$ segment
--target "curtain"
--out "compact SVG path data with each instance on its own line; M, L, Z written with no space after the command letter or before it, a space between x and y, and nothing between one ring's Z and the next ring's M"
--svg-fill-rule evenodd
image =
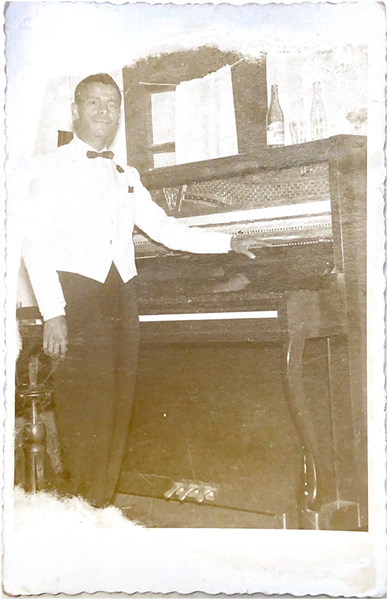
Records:
M238 147L231 72L231 67L228 65L202 78L180 83L176 88L175 125L176 163L180 164L238 154Z

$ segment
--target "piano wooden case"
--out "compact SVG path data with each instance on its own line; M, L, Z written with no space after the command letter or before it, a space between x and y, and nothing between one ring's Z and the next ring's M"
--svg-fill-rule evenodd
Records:
M237 236L257 236L256 260L231 253L227 255L197 256L167 251L137 232L135 239L139 279L139 304L143 344L253 343L272 342L282 347L281 377L301 448L300 481L298 492L298 520L287 527L358 530L367 528L366 343L366 139L358 136L338 136L333 138L287 147L259 150L255 156L241 155L143 172L142 180L156 201L169 213L189 225L229 232ZM319 430L311 415L310 397L304 392L308 386L303 360L306 341L319 338L324 346L328 377L327 394L320 402L329 402L330 432ZM124 470L119 491L138 493L225 506L228 502L214 491L201 488L201 482L165 481L163 485L145 489ZM324 447L330 447L333 465L330 476L321 466L320 455ZM272 526L284 526L288 515L280 515ZM252 499L250 506L240 503L240 509L252 509Z

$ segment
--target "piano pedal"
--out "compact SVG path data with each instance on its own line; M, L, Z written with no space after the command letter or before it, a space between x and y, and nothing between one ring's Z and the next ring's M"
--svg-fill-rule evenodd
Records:
M173 483L172 487L163 494L166 499L176 499L182 502L188 499L194 500L200 504L205 501L214 502L215 498L216 486L202 482L194 482L186 480L181 480Z

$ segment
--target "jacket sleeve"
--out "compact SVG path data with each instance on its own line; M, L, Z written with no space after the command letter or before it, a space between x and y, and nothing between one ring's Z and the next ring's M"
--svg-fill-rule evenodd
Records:
M141 182L139 175L135 169L130 171L130 181L134 188L135 202L135 225L157 242L159 242L171 249L185 251L202 254L219 254L228 253L231 249L231 235L202 229L197 227L189 227L180 223L179 220L172 217L168 217L164 211L152 199L148 191Z
M34 177L30 183L30 189L29 198L25 208L24 239L22 247L22 253L39 309L45 321L51 318L65 314L65 300L57 272L52 262L53 250L52 242L53 218L53 198L49 197L47 186L43 184L36 169L34 169Z

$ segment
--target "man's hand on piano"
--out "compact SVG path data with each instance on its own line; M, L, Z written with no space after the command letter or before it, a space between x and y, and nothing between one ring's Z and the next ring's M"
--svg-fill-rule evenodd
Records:
M231 240L231 247L232 251L237 252L235 253L243 254L252 259L256 258L255 254L249 248L257 247L259 242L253 238L243 238L233 237Z

